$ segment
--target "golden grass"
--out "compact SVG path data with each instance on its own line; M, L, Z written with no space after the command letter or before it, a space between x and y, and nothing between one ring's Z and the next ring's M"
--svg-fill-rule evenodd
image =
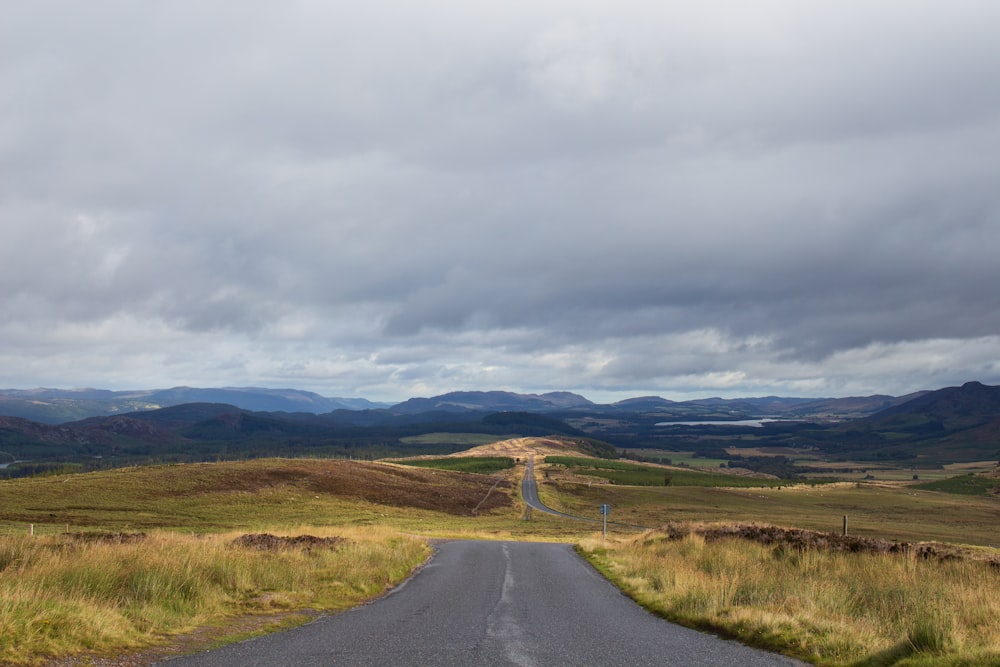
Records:
M312 609L333 610L357 604L405 577L429 552L425 538L525 539L582 542L595 563L645 604L691 625L715 628L742 639L827 664L954 663L987 664L998 655L997 571L975 564L923 562L899 556L859 556L777 551L771 546L665 540L662 535L609 526L608 548L593 539L600 524L569 521L537 512L525 522L518 492L523 466L504 473L511 485L494 489L509 499L475 515L471 512L493 485L492 478L384 465L326 461L266 460L199 465L161 466L0 483L0 664L40 664L48 656L103 655L176 642L196 628L218 628L214 634L229 634L235 619ZM599 504L611 503L613 520L653 527L677 520L744 520L826 530L839 530L842 514L850 514L850 532L868 536L985 545L997 542L1000 499L955 496L890 486L848 484L777 489L645 488L615 486L571 479L555 471L547 481L541 465L538 472L543 502L569 512L597 518ZM333 550L295 548L266 553L229 546L235 537L247 531L346 537L349 541ZM147 531L146 539L122 545L84 541L65 534L68 530ZM27 537L28 522L35 523L35 538Z
M655 530L638 536L620 536L606 542L596 539L583 540L581 551L636 601L669 619L697 628L714 630L754 645L776 650L822 665L1000 664L1000 569L988 562L968 560L947 561L923 560L907 554L832 553L813 549L799 550L735 539L708 542L696 533L674 541Z
M849 482L814 486L803 484L774 488L631 487L578 480L554 469L549 480L536 470L539 481L539 496L544 503L571 514L599 518L598 509L601 504L611 504L611 520L649 527L657 527L672 521L741 521L790 526L825 531L841 530L844 515L848 516L850 534L910 541L935 541L977 545L1000 545L996 527L1000 522L1000 498L967 496L912 489L902 485Z
M334 534L347 539L334 548L291 547L274 550L262 550L232 545L238 533L193 536L159 531L125 543L85 540L72 536L0 536L0 664L39 664L48 658L87 654L99 655L153 646L202 626L223 625L241 615L305 609L332 610L347 608L380 593L409 575L431 552L424 541L381 528L338 529Z
M539 460L546 456L569 455L590 457L581 453L577 442L569 438L551 437L523 437L503 440L481 445L449 456L457 457L484 456L504 456L524 460L535 455Z
M494 488L490 477L376 464L306 460L261 460L213 464L156 466L0 482L0 664L40 664L51 657L116 654L179 641L197 628L220 628L207 634L227 634L245 614L293 613L302 609L335 610L354 606L398 582L431 553L426 538L530 539L571 541L580 535L580 526L551 517L522 521L522 508L515 503L515 471L509 471L511 485ZM292 549L272 553L229 547L238 535L257 532L347 537L347 542L333 551ZM123 543L82 539L88 532L147 533L145 539ZM502 495L506 501L471 514L487 493Z
M322 460L266 459L262 460L127 468L83 474L0 481L0 532L25 532L30 523L48 532L84 529L122 530L183 529L207 532L235 529L255 530L271 525L331 525L378 522L389 514L407 515L420 510L468 517L490 492L490 496L480 514L510 503L508 488L491 490L495 480L483 476L374 463Z

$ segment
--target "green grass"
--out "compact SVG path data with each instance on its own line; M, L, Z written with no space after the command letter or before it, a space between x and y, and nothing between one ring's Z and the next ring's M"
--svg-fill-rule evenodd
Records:
M932 491L937 491L955 494L978 496L983 496L1000 493L1000 479L975 475L971 474L962 475L915 485L910 488Z
M562 456L554 456L550 455L545 458L545 463L561 465L572 468L590 468L603 470L622 471L639 471L653 469L652 467L634 463L618 460L596 459L584 457Z
M693 467L712 468L717 468L722 464L729 464L730 458L711 458L695 456L695 452L690 450L684 451L652 449L625 449L625 453L639 457L643 457L650 462L678 466L684 465Z
M620 461L610 461L568 456L548 456L545 463L565 466L575 474L599 477L620 485L643 486L687 486L744 488L767 487L773 488L790 485L790 481L765 478L748 477L679 469L670 469ZM818 483L824 483L833 480L813 480Z
M446 457L433 459L398 459L393 462L409 466L482 474L489 474L513 468L516 464L511 457Z

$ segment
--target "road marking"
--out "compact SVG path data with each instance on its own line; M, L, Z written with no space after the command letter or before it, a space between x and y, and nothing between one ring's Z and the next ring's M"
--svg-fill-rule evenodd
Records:
M488 636L500 644L507 659L514 664L520 667L537 667L537 663L529 653L523 639L524 634L513 612L513 594L515 581L512 570L509 546L505 544L501 547L504 558L504 575L500 598L488 617L486 631Z

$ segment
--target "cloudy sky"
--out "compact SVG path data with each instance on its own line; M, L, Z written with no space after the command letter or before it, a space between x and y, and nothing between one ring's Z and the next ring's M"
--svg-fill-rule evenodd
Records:
M456 390L575 391L599 401L653 393L664 397L900 394L976 380L1000 385L1000 4L993 0L758 0L621 0L345 2L78 1L0 2L0 387L153 388L179 385L298 387L329 395L395 400Z

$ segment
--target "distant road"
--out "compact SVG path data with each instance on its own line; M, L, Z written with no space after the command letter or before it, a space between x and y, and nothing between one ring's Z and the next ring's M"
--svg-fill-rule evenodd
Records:
M371 604L318 620L299 628L242 642L219 650L166 661L168 667L288 667L418 665L424 667L510 665L525 667L558 667L600 665L728 665L749 667L805 664L665 622L639 607L575 554L569 545L509 542L457 541L440 544L431 563L394 593Z
M525 473L522 482L522 496L525 502L529 507L542 512L575 520L593 522L597 522L600 520L577 516L561 512L550 508L544 505L540 500L538 496L537 483L534 476L534 456L529 456L527 461Z
M601 519L590 518L564 513L545 506L538 497L537 482L534 475L534 459L532 455L528 459L524 476L522 480L522 496L526 504L532 508L550 514L574 520L597 523L602 523ZM606 524L641 530L648 530L648 527L608 520Z

